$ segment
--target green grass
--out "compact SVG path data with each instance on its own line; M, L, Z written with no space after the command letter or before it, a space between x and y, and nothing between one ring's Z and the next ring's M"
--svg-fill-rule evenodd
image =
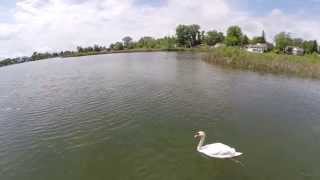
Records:
M270 53L259 54L247 52L238 48L224 47L226 48L219 48L210 50L204 57L204 60L210 63L222 65L234 68L245 69L253 71L262 72L267 72L279 74L287 74L301 76L301 77L320 78L320 57L316 54L301 56L294 56L290 55L278 54L270 52Z

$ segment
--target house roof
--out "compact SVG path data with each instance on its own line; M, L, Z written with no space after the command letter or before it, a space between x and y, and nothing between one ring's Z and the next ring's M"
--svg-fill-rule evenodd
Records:
M249 48L266 48L269 46L267 44L263 43L260 43L256 44L250 44L245 47Z

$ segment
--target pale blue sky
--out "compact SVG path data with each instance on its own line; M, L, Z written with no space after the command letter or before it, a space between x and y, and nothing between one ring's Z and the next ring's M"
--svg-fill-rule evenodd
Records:
M246 5L243 8L249 12L253 13L257 15L262 15L269 12L273 9L279 9L284 12L287 13L294 14L303 11L308 14L311 15L314 13L318 13L320 10L320 1L318 0L233 0L234 3L240 4L242 3Z
M0 22L9 22L13 21L13 14L12 10L14 9L15 5L15 0L0 0L1 4L0 2Z

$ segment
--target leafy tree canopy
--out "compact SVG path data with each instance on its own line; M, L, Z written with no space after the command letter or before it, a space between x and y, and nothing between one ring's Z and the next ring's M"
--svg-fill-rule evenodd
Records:
M280 33L275 36L276 49L280 50L281 51L282 51L288 46L292 45L292 39L289 33L283 32Z
M201 43L201 39L200 26L195 24L191 25L180 25L176 28L176 32L177 42L179 46L190 47L196 46L197 45Z
M122 40L123 41L124 47L128 48L129 44L131 43L133 39L129 36L125 36Z
M211 31L208 31L204 39L206 44L211 46L224 41L224 36L222 32L219 32L215 30Z
M229 27L227 31L227 35L225 41L226 45L231 46L239 46L243 44L241 44L242 40L242 36L243 36L241 28L238 26L232 26L230 27Z

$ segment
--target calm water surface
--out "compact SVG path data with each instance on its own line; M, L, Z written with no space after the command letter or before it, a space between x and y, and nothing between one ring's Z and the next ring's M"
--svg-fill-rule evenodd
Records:
M224 69L208 64L200 60L200 54L180 53L133 53L39 61L0 68L0 180L7 180L126 180L232 180L320 180L320 81L291 78ZM201 129L207 132L207 143L222 142L233 146L245 154L239 158L243 166L230 160L215 160L204 157L196 152L197 141L193 139L194 132Z

